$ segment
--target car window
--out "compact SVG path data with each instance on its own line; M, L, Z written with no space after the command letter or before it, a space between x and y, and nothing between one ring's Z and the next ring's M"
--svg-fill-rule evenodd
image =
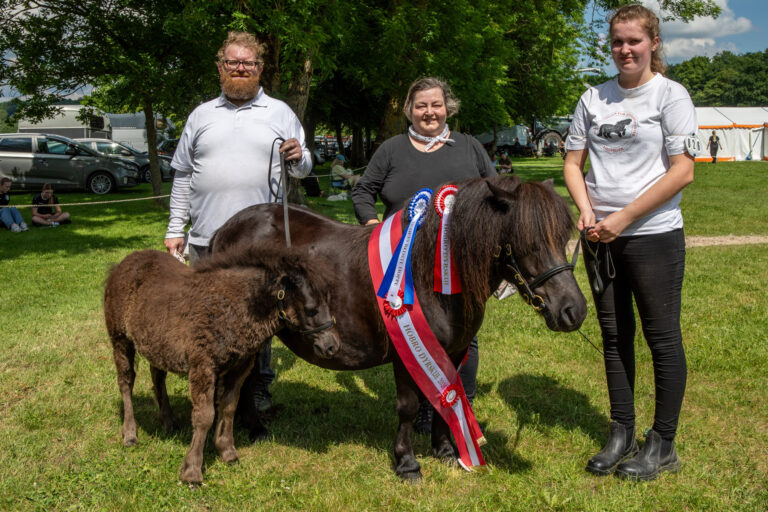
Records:
M110 155L120 155L122 150L122 149L119 145L115 143L103 142L96 142L96 148L99 152Z
M68 147L68 144L54 139L42 139L39 141L40 151L46 153L51 154L64 155Z
M32 152L32 137L14 137L12 138L5 138L0 140L0 151L13 152L24 152L28 153Z

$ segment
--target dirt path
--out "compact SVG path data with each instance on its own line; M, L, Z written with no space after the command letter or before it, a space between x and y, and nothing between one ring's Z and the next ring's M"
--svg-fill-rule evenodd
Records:
M743 236L728 235L726 236L711 237L699 236L692 236L686 237L686 247L714 246L715 245L736 245L759 244L764 244L768 243L768 236L751 235Z
M754 235L743 236L728 235L724 236L709 237L703 236L686 236L686 247L699 247L712 246L735 245L768 244L768 236ZM567 247L568 254L574 250L575 241L571 240Z

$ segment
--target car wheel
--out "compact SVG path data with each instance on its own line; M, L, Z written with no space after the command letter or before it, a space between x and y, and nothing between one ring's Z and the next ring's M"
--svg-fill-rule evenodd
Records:
M152 182L152 177L151 170L149 166L145 166L147 167L142 168L140 172L140 174L145 182L150 183Z
M98 171L89 177L87 185L88 191L100 195L109 193L115 190L115 181L109 173L102 171Z

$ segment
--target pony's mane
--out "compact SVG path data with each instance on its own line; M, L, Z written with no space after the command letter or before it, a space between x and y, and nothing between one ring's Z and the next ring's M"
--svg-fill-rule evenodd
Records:
M511 244L515 255L519 257L543 251L559 250L567 243L573 228L573 222L566 204L549 186L535 182L521 183L518 177L476 178L457 183L458 190L452 210L450 232L452 253L461 281L462 290L465 300L465 308L474 309L482 306L492 290L489 276L493 275L494 255L499 245ZM437 232L439 228L440 218L431 205L422 231L431 240L425 240L426 249L418 252L421 268L431 268L434 264ZM505 197L499 198L493 194L489 184L501 190Z
M221 269L256 268L264 272L268 276L273 276L282 273L287 273L292 276L299 275L305 276L311 284L312 288L318 290L329 290L331 285L330 278L334 274L329 264L325 262L323 258L313 258L307 253L306 249L275 246L247 246L240 244L214 255L209 259L201 262L193 269L199 273L208 273Z

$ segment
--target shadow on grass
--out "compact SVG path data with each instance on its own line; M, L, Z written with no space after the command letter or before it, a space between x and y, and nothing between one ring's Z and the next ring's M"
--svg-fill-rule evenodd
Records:
M498 393L516 413L519 426L514 444L516 446L522 431L525 427L536 428L546 428L559 427L569 430L580 430L599 443L604 442L608 418L593 406L585 394L562 386L552 377L540 375L522 374L503 380L498 386Z
M278 381L272 389L274 404L286 406L266 421L270 438L276 443L299 448L314 453L325 453L339 444L359 444L391 454L398 425L396 409L396 392L391 365L384 365L366 370L335 373L335 380L344 389L328 390L302 382ZM134 395L134 414L141 435L176 440L179 445L187 447L191 441L192 433L190 418L192 408L188 395L171 393L169 400L181 430L174 432L164 432L158 418L158 409L152 393ZM520 473L530 470L531 463L515 453L517 442L512 443L504 431L484 429L484 434L489 443L484 450L488 461L500 469L513 473ZM296 356L282 346L273 348L273 365L278 375L296 363ZM418 460L431 456L431 443L428 435L413 435L414 452ZM206 443L205 462L209 464L218 457L213 442L213 426ZM235 447L244 447L250 445L247 431L236 424ZM116 396L115 415L122 415L122 402Z
M86 194L63 194L59 196L60 203L85 203L79 206L63 206L63 210L71 214L72 223L53 228L45 227L34 227L31 222L32 210L24 207L19 211L31 228L28 232L17 234L0 228L0 257L9 259L31 254L44 256L53 253L63 253L70 256L88 253L93 250L130 249L142 249L148 247L161 247L168 216L168 210L150 199L141 201L101 205L87 205L94 202L128 199L138 199L151 195L151 190L146 185L106 196L97 196ZM134 229L135 226L145 226L157 223L159 229L152 237L138 234L147 230ZM32 194L16 194L11 204L27 204L31 202Z

